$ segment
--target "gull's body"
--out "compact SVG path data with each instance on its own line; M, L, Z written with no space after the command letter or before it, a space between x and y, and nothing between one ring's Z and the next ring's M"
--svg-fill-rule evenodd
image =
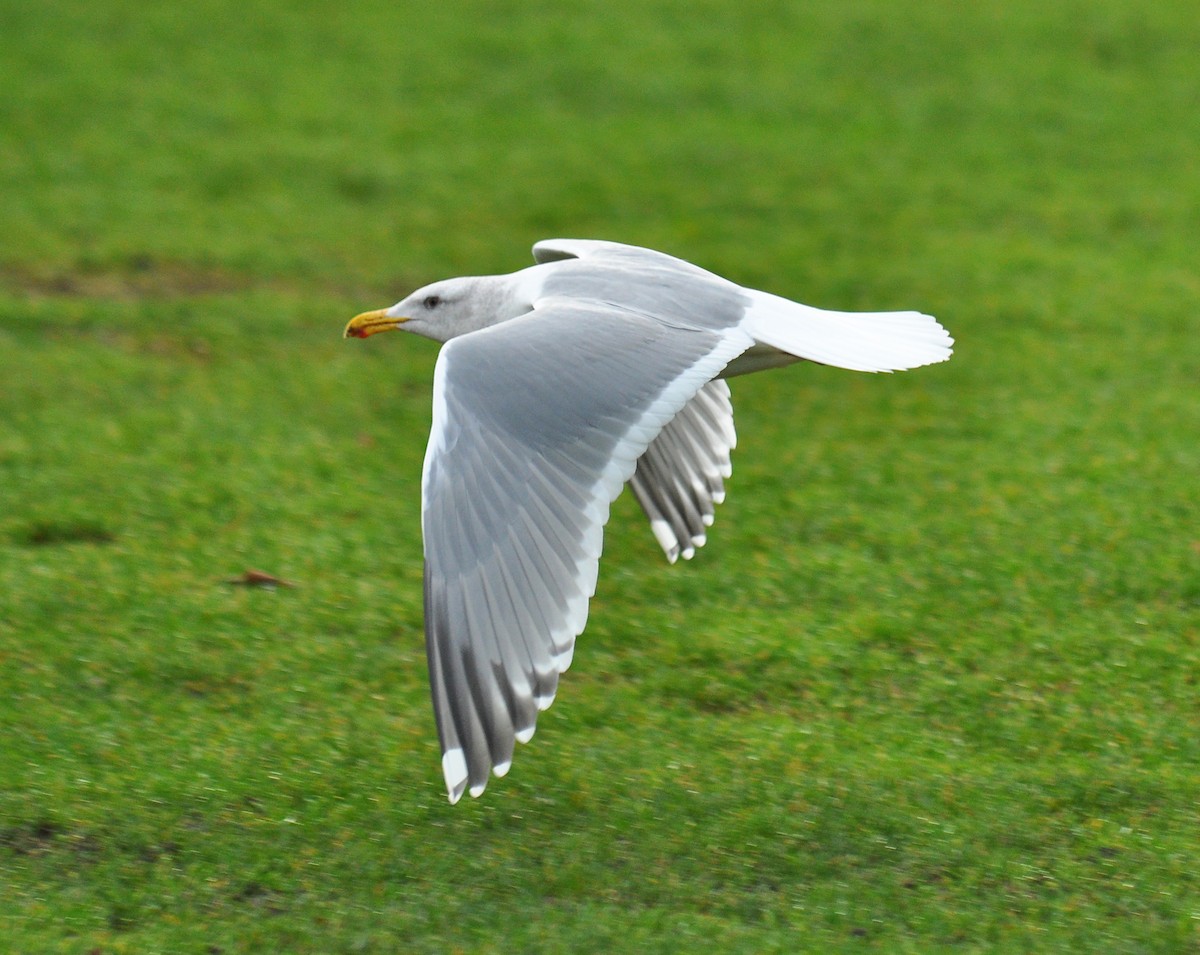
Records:
M533 736L537 712L553 702L559 676L569 665L595 587L604 527L611 503L629 482L669 560L692 555L722 498L735 438L727 377L805 360L861 371L896 371L946 360L953 340L933 318L916 312L845 313L820 310L740 286L661 252L591 240L551 240L534 246L536 265L511 275L452 279L425 287L389 309L356 316L345 334L360 337L397 327L445 342L434 372L433 423L422 476L426 638L434 709L443 751L442 766L451 801L483 792L490 772L507 773L515 744Z

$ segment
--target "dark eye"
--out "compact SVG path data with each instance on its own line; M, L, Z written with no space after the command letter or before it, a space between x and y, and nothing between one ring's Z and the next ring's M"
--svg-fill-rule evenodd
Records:
M429 295L424 299L423 304L425 308L431 310L435 308L439 305L441 300L439 296L435 295Z

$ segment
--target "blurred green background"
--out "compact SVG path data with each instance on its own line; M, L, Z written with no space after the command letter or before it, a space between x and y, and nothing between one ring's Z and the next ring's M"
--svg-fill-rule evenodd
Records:
M0 815L0 934L14 952L1187 951L1199 946L1199 447L1200 21L1191 2L696 2L516 3L0 2ZM426 687L420 600L419 484L435 346L409 337L343 343L343 321L440 277L523 268L532 241L555 236L607 238L660 248L752 286L832 309L916 308L937 315L960 341L951 363L898 376L862 376L805 365L733 382L741 439L729 495L705 550L686 566L667 567L631 501L616 504L588 630L538 735L480 801L446 805ZM225 583L253 566L297 584L269 591Z

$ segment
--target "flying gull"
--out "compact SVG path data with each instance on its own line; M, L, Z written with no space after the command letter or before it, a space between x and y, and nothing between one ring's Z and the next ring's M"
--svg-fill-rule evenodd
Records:
M947 360L954 340L934 318L917 312L851 313L821 310L743 287L668 254L613 242L563 239L538 242L532 249L536 264L513 274L449 279L426 286L389 308L359 314L345 328L347 338L403 329L444 343L434 369L432 426L422 476L426 644L433 706L443 754L442 767L450 801L483 793L490 771L502 777L510 768L515 742L529 742L540 710L549 708L587 618L611 503L628 481L669 561L693 556L723 497L735 435L727 378L802 360L869 373L902 370Z

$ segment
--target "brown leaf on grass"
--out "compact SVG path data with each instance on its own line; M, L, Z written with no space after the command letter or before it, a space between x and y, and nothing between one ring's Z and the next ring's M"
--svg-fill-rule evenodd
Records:
M225 583L232 585L261 587L272 589L278 587L292 588L296 586L294 583L277 577L264 571L256 569L248 569L242 575L226 579Z

